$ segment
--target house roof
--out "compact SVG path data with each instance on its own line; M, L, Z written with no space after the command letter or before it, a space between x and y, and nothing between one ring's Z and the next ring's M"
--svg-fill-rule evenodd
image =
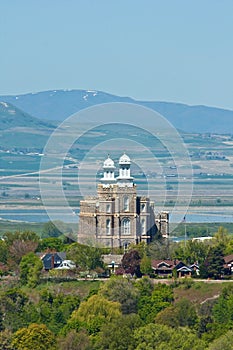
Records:
M233 262L233 254L226 256L224 258L225 263L228 264L232 262Z
M115 265L120 265L122 261L123 255L110 254L108 255L103 255L103 260L105 264L109 264L108 265L113 263L113 261Z
M161 260L152 260L152 268L155 269L161 269L165 270L165 269L169 270L167 269L172 269L176 267L180 262L179 260L165 260L159 259Z

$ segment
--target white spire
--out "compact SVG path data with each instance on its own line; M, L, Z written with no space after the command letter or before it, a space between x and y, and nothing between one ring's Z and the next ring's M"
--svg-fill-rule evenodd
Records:
M133 177L131 177L130 173L130 169L131 161L129 157L124 153L120 158L119 161L119 175L117 178L117 182L119 185L120 186L125 187L123 186L132 187L133 185Z
M114 161L110 158L109 154L108 157L104 162L103 166L104 174L103 178L101 178L101 182L104 182L106 185L112 183L116 181L114 172L115 170Z

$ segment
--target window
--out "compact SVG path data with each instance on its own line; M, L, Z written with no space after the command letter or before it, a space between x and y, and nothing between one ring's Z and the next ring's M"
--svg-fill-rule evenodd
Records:
M123 218L122 225L122 233L126 235L129 234L130 234L130 219L126 218L124 220Z
M106 207L106 212L109 213L111 212L111 208L110 204L107 204Z
M125 196L123 200L123 210L125 211L129 211L129 197L127 196Z
M144 203L141 205L141 211L144 212L145 212L146 206Z
M110 234L111 232L111 223L110 219L107 219L106 222L106 234Z
M145 234L146 233L145 230L146 232L145 227L145 220L144 217L141 221L141 234Z

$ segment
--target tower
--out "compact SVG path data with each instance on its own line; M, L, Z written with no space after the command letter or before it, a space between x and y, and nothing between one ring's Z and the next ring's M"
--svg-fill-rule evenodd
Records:
M104 162L103 166L104 174L103 178L101 178L101 180L102 184L108 186L106 185L112 184L116 182L115 175L115 170L114 161L108 156L108 157Z
M129 157L124 153L120 158L119 161L119 175L117 178L117 183L119 187L133 187L133 177L131 177L130 170L131 161Z

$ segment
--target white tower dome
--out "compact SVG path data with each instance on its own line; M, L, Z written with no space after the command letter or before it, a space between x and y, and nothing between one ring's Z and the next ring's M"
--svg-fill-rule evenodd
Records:
M119 161L119 165L124 164L129 164L130 166L131 162L131 161L128 155L127 156L125 152L120 158Z
M131 177L130 173L130 169L131 161L129 157L129 156L124 153L120 158L119 161L119 175L117 178L117 182L120 187L132 187L133 185L133 177Z
M104 171L104 175L102 179L101 180L105 185L109 185L115 182L116 182L114 171L115 171L115 167L114 162L110 157L108 154L108 158L104 161L103 167Z

